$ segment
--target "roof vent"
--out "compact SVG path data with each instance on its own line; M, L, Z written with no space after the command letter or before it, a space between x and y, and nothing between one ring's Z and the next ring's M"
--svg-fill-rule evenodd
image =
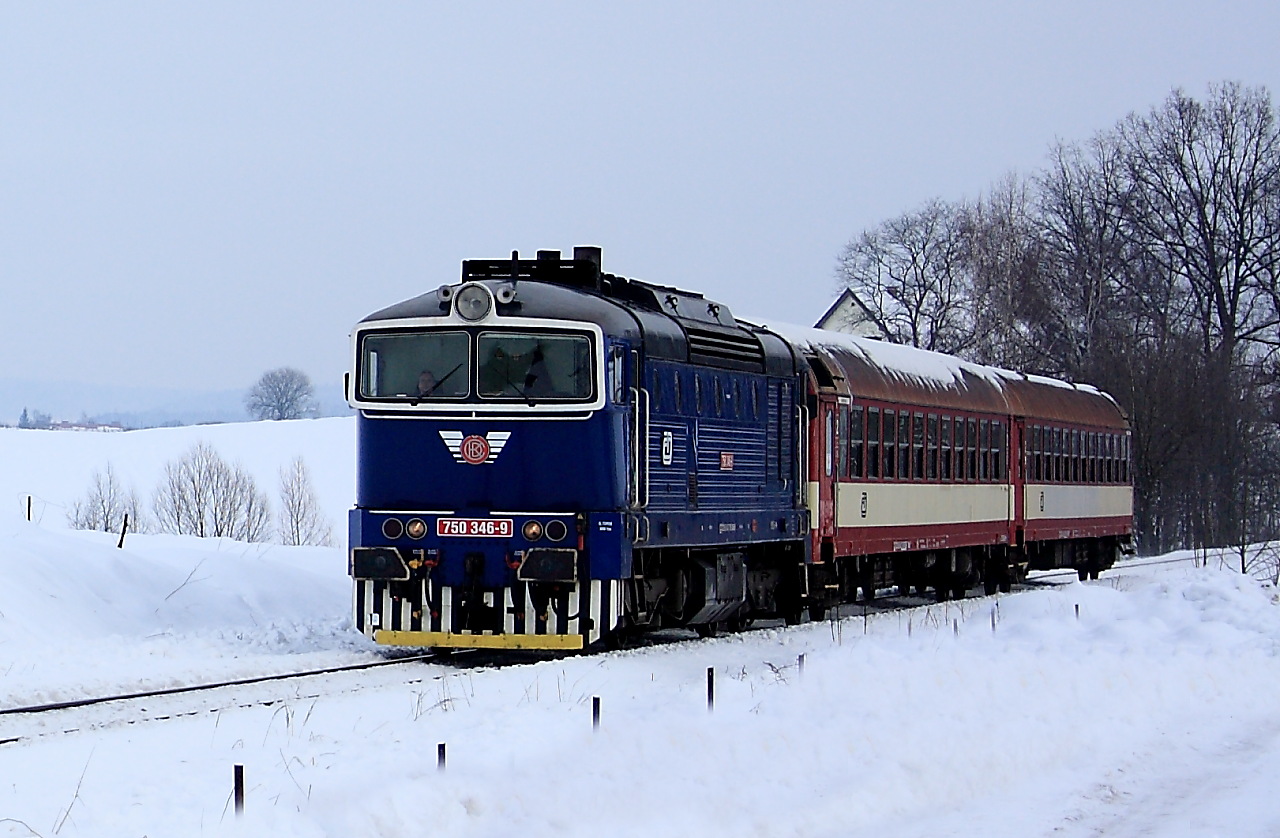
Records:
M597 269L602 269L602 248L595 246L578 246L574 248L573 257L575 261L587 261L593 263Z

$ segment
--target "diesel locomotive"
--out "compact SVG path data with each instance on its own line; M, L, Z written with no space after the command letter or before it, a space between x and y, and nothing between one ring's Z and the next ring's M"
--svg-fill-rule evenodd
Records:
M539 251L536 259L464 260L461 280L369 315L354 328L346 398L357 411L357 498L348 523L356 627L381 644L443 648L580 649L647 628L686 626L706 635L770 616L793 622L891 586L956 597L980 581L991 591L1009 586L1031 567L1075 567L1083 578L1107 568L1128 544L1132 516L1127 420L1113 400L1095 389L965 363L946 356L811 330L778 330L736 319L727 306L698 294L605 273L599 248L576 248L568 260L557 251Z

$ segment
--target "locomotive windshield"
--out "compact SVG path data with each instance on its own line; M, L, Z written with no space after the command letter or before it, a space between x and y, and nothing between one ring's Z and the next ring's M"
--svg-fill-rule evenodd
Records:
M361 396L367 398L454 399L467 397L469 389L469 336L464 332L424 332L368 334L363 340L360 388Z
M591 338L587 335L549 331L452 331L418 330L367 333L361 338L357 390L361 399L434 403L468 401L536 403L542 401L571 402L591 401L595 396L594 352Z
M588 400L593 396L592 356L590 340L585 336L544 333L482 332L478 335L477 356L480 360L478 393L482 399L525 399Z

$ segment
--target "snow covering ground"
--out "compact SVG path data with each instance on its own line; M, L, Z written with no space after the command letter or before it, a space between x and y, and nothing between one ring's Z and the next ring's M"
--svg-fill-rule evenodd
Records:
M1169 563L1121 566L1097 582L1064 584L1003 596L609 654L538 661L495 669L415 663L293 682L266 706L252 687L195 698L157 699L39 717L0 717L0 836L504 836L516 835L875 836L1272 836L1280 834L1280 712L1280 612L1274 590L1214 562L1198 567L1186 554ZM118 473L149 488L162 463L202 439L257 474L269 476L296 454L304 455L337 530L351 495L350 419L98 434L0 430L0 486L14 501L34 493L46 514L28 523L23 501L0 506L0 708L378 659L379 653L351 630L343 548L290 548L158 535L130 535L120 550L113 535L69 532L58 509L83 493L90 473L111 458ZM235 764L244 765L248 798L242 819L233 814L231 792ZM706 668L716 673L714 712L706 703ZM602 725L592 732L592 697L602 699ZM447 743L448 767L436 770L437 744Z

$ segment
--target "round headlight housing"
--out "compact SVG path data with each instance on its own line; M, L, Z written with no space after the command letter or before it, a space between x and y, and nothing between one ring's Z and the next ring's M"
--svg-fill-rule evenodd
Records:
M486 286L473 283L466 285L456 293L454 300L455 310L459 316L465 320L474 322L484 319L493 310L494 304L493 295Z
M551 540L557 542L561 541L568 535L568 529L565 521L554 519L547 523L545 530L546 536Z
M416 540L424 537L427 530L426 522L419 518L412 518L406 525L405 531L408 536Z
M398 518L386 518L382 524L382 532L384 536L389 539L398 539L404 534L404 525Z
M538 520L529 520L522 526L522 534L526 541L533 542L541 538L543 531L543 526Z

